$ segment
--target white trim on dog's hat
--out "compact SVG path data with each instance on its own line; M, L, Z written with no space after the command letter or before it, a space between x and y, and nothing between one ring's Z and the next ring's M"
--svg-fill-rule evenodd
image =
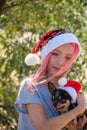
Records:
M81 89L82 85L78 82L74 80L67 80L67 83L63 85L65 86L61 86L57 88L63 90L64 90L70 95L72 99L72 103L76 103L77 95L77 93L81 91ZM64 81L62 79L65 79L63 78L61 78L61 81L62 82Z
M77 98L77 94L75 90L75 89L70 86L65 87L63 86L58 88L58 89L65 90L72 98L72 103L75 103Z

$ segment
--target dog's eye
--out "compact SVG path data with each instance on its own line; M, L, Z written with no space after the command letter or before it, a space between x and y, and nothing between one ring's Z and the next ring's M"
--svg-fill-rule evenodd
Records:
M58 98L61 99L61 96Z

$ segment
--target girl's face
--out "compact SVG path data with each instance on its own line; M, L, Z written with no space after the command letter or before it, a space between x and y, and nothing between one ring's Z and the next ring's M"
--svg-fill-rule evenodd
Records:
M47 74L48 78L50 76L52 76L56 73L63 67L64 67L71 58L73 54L74 50L73 46L70 44L64 44L64 45L59 47L54 50L52 55L49 61L47 68Z

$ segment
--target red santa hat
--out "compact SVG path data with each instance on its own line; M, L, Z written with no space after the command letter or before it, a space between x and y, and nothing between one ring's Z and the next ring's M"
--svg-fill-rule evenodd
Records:
M78 82L74 80L69 80L67 81L67 84L65 79L62 80L62 79L59 80L60 87L58 87L58 89L62 89L62 90L65 90L66 92L68 92L69 95L72 97L72 103L75 103L77 98L77 93L81 90L82 85ZM64 81L64 83L62 83L62 81ZM62 86L63 84L64 86ZM61 82L60 81L61 81ZM65 84L64 84L65 83Z
M74 43L78 45L79 50L78 55L79 55L81 51L81 47L79 42L75 35L71 33L66 31L63 29L59 29L55 30L52 30L48 32L41 37L39 41L34 48L31 54L28 54L25 58L25 64L29 66L35 65L40 63L40 59L37 55L36 53L40 50L41 54L41 60L44 60L47 55L52 51L58 47L67 43Z

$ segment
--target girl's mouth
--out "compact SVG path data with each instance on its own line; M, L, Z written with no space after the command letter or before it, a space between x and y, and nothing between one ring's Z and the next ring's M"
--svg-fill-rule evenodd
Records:
M54 69L58 71L59 69L60 71L60 68L53 66Z

